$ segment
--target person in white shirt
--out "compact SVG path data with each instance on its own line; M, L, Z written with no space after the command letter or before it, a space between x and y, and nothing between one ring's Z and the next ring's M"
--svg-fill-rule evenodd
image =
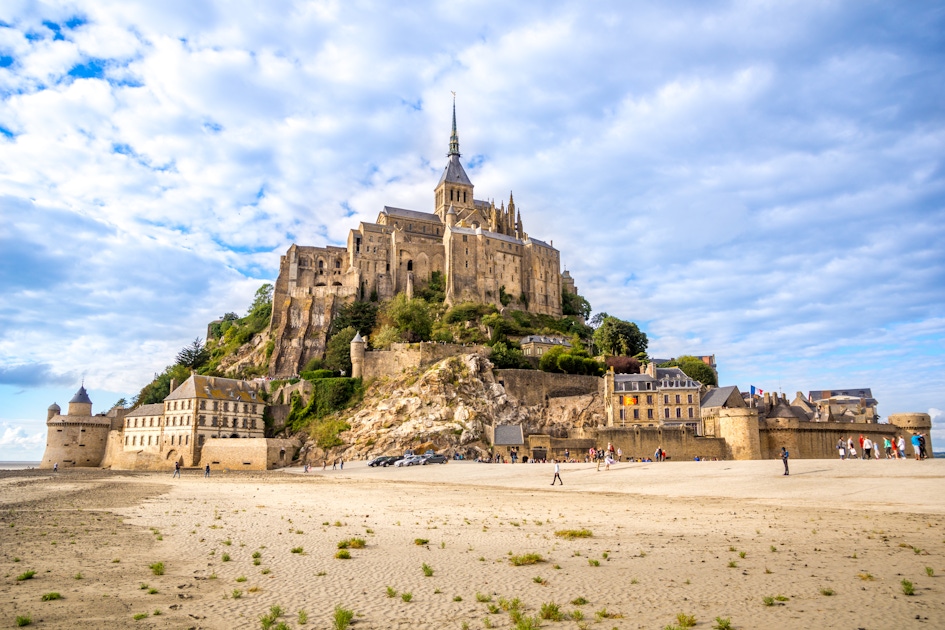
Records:
M555 460L554 467L554 477L551 485L555 485L556 481L563 485L563 482L560 476L560 466L557 460Z

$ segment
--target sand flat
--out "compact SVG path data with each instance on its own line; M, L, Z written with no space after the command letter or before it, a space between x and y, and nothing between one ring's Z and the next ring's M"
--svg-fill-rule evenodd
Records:
M552 465L501 465L461 462L404 469L370 469L362 462L348 463L343 470L288 470L257 474L186 471L180 481L164 474L69 470L58 473L20 471L0 476L0 585L0 626L12 625L16 615L30 615L37 627L261 628L260 619L274 604L285 611L280 620L292 628L329 628L336 604L355 611L354 628L514 628L499 599L519 599L525 617L537 616L543 604L556 603L566 620L541 619L541 628L661 628L676 623L677 613L695 616L698 628L712 628L715 617L730 618L734 628L932 628L945 626L945 489L945 462L796 460L790 477L782 476L780 461L620 464L605 472L592 464L562 465L563 486L551 487ZM362 538L367 546L349 550L352 559L335 559L339 541ZM539 554L541 563L511 566L510 555ZM590 538L563 539L554 532L573 529L593 532ZM153 575L148 564L163 561L165 575ZM912 581L916 595L903 595L901 580ZM42 594L55 591L64 599L41 602ZM15 580L28 568L37 572L31 580ZM307 623L299 624L299 610L307 611Z

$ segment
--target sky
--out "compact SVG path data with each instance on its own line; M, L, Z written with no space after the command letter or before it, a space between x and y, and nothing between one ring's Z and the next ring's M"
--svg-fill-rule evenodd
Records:
M454 90L462 158L479 198L502 202L513 192L528 235L553 243L592 309L636 322L650 336L650 355L715 354L722 383L782 392L871 387L881 415L920 411L934 416L933 445L945 444L945 4L938 2L803 1L519 2L483 0L395 3L360 1L203 2L199 0L59 2L5 0L0 6L0 460L40 460L44 444L46 408L55 401L64 408L83 381L98 413L134 395L212 320L231 310L244 315L259 285L275 280L280 256L292 245L342 245L358 221L374 221L384 204L433 212L433 190L446 163Z

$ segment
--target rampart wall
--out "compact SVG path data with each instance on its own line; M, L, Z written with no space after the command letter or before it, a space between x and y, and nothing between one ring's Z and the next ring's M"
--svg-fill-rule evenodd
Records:
M420 368L456 355L475 353L488 357L491 350L487 346L454 344L430 342L411 344L393 343L390 350L374 350L365 352L364 362L362 375L364 379L369 379L392 375L397 375L408 369Z
M57 462L60 467L99 467L105 454L111 420L103 416L84 417L80 418L65 416L60 416L61 420L48 423L46 446L40 468L52 469Z
M259 438L237 439L221 439L209 439L203 447L200 463L201 468L209 463L212 470L267 470L286 466L290 463L300 447L300 442L296 439L271 439Z
M504 369L496 371L496 382L503 385L508 396L527 406L544 405L549 399L570 396L579 396L591 394L602 394L603 379L593 376L571 375L537 371L537 370Z

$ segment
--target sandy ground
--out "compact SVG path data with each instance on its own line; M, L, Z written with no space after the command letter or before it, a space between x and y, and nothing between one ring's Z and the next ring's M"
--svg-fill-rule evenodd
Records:
M732 628L945 628L945 462L797 460L786 478L779 461L621 464L606 472L587 464L563 465L564 486L551 487L552 465L492 465L461 462L405 469L370 469L363 463L347 463L344 470L291 470L257 474L185 471L182 480L163 474L92 471L12 471L0 473L0 626L14 627L17 616L29 617L37 628L262 628L260 618L277 605L288 628L331 628L336 605L354 611L353 629L515 628L508 604L517 598L523 618L539 617L543 605L556 604L564 620L538 619L543 628L664 628L678 623L677 614L692 615L698 628L716 627L716 617L730 618ZM338 543L362 538L366 547L349 549L351 559L337 559ZM512 566L511 556L540 555L537 564ZM592 537L566 539L556 531L589 529ZM902 580L912 581L915 595L904 595ZM154 575L149 565L162 561L165 574ZM61 599L41 601L46 593L60 593Z

